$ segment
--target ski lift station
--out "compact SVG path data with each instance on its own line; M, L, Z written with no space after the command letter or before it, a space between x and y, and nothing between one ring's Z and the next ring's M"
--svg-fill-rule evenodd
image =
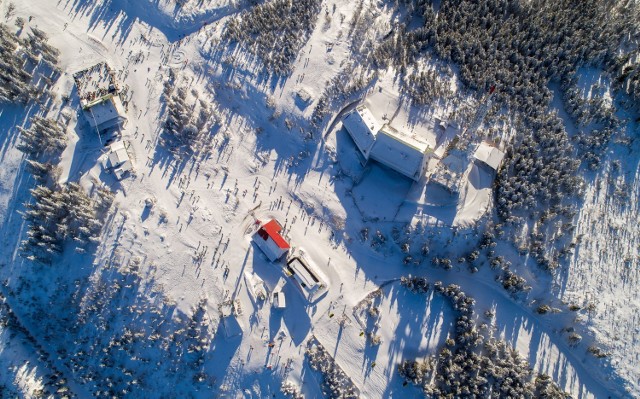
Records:
M366 162L371 159L390 168L415 181L419 180L425 173L432 150L428 144L416 137L407 135L387 125L381 125L364 105L360 105L344 117L343 124L361 154Z
M275 262L288 252L290 248L290 245L280 233L282 231L282 227L274 218L268 222L262 225L254 235L253 240L256 244L271 262Z
M402 133L385 124L378 132L376 136L376 141L370 153L370 158L416 181L420 179L425 173L431 150L428 144L414 137Z
M415 223L440 223L456 226L470 226L481 218L491 203L491 187L505 154L489 142L475 142L475 131L483 121L490 95L484 97L470 128L463 130L458 122L442 120L440 115L427 115L419 121L411 118L411 105L404 106L399 102L397 93L385 90L375 90L371 96L342 118L343 126L356 147L352 150L365 165L371 160L410 179L410 184L374 168L354 168L355 173L362 176L366 173L381 180L366 182L358 178L353 189L355 202L362 214L367 217ZM378 188L377 181L385 181L390 189L384 196L372 195ZM391 122L377 117L392 109L396 109ZM344 165L351 167L348 160Z
M311 303L318 292L327 288L326 284L308 263L302 258L296 256L287 261L286 274L293 278L293 279L305 298Z

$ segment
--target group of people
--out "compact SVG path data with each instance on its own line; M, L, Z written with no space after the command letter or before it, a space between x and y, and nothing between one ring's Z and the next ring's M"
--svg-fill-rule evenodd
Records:
M90 101L108 94L114 87L117 91L115 73L105 62L102 62L74 74L74 80L80 96L81 100ZM107 87L97 87L99 82L94 83L95 90L86 91L86 88L93 79L92 74L98 72L101 79L106 75L108 79L108 83Z

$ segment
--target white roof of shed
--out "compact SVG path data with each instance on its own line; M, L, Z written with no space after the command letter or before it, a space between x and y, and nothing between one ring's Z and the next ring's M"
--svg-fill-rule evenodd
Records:
M476 150L474 154L474 158L479 161L482 162L490 167L494 170L498 169L505 155L504 153L497 148L483 141Z
M388 126L384 126L379 132L377 136L376 141L371 151L371 157L375 160L409 177L417 180L422 173L425 165L425 156L431 150L427 143L416 138L402 133Z
M309 269L307 265L303 264L298 258L294 258L287 264L293 270L294 274L298 278L300 282L304 284L304 288L308 290L312 290L319 282L318 277Z
M307 103L311 101L312 100L312 96L307 89L303 88L302 88L296 92L297 96L304 102Z
M275 308L282 309L286 308L286 301L285 294L281 291L277 291L273 293L273 305Z
M116 175L117 179L121 180L125 175L128 172L132 171L133 169L131 162L127 160L127 161L114 170L114 174Z
M376 140L376 135L382 125L382 124L378 122L372 114L364 105L360 105L354 110L348 113L343 119L343 124L347 131L350 135L358 148L365 158L365 159L369 159L369 153Z
M110 147L110 152L108 157L110 166L114 168L129 161L130 161L129 156L126 150L122 141L117 141L119 142L113 143Z

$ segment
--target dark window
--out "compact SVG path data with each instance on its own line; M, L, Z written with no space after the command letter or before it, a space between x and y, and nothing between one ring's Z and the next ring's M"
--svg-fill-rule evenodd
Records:
M266 241L269 237L268 233L263 229L262 228L258 230L258 235Z

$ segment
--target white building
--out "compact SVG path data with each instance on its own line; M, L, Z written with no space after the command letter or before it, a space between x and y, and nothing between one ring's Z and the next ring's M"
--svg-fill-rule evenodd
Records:
M126 113L120 99L117 95L108 94L106 95L86 104L83 108L85 117L92 129L96 129L100 133L113 128L123 128L127 121Z
M486 142L481 142L474 154L474 159L486 165L495 171L499 169L501 163L505 155L504 153L494 146Z
M303 88L301 88L301 89L297 91L296 95L304 104L308 104L312 102L313 98L312 96L307 89Z
M376 135L382 126L364 105L360 105L354 110L348 113L343 119L343 124L359 150L365 159L365 160L369 160L369 154L376 140Z
M281 291L274 291L273 293L273 297L272 304L274 308L279 309L285 309L286 307L286 299L284 293Z
M282 227L276 220L273 219L262 225L254 235L253 240L271 262L273 262L279 259L289 251L290 245L280 234Z
M125 175L133 170L133 166L130 159L129 155L126 149L123 141L118 141L110 145L110 151L107 159L109 168L113 169L114 173L119 180L123 178Z
M428 160L432 151L427 143L416 138L402 133L386 125L379 130L374 144L370 152L370 158L416 181L420 179L425 173Z
M372 159L416 181L424 175L429 157L432 151L427 143L415 137L404 134L387 125L380 124L364 105L360 105L344 117L343 124L358 149L366 161Z
M326 288L326 284L321 279L311 266L301 258L296 256L287 262L286 271L288 275L290 275L297 284L303 295L308 301L312 301L318 291Z

